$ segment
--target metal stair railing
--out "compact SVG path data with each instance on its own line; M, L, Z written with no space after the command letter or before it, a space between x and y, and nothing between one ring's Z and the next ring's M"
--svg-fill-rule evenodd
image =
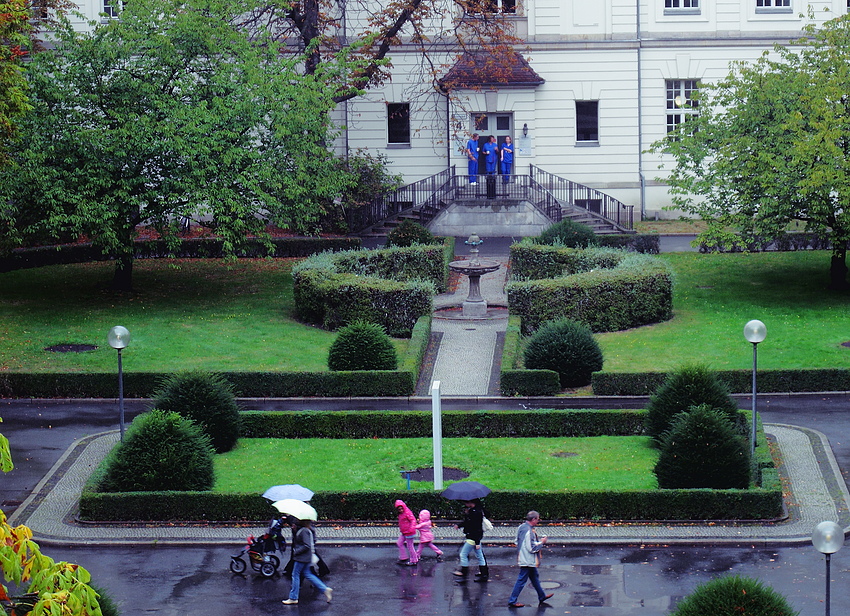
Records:
M581 208L615 223L620 227L627 230L634 230L634 206L624 204L613 197L597 190L560 177L545 171L534 165L530 165L530 174L534 181L544 189L550 192L558 201Z
M349 209L346 213L346 217L349 233L358 233L406 211L417 209L427 213L433 209L439 210L441 201L449 200L454 189L452 180L456 170L452 167L439 173L380 196L368 204L357 208Z

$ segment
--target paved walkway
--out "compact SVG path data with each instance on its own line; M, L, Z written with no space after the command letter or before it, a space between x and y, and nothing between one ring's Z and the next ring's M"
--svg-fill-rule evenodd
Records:
M618 523L547 525L550 542L557 545L688 544L773 546L809 543L812 531L819 521L834 520L846 528L850 525L850 497L825 436L819 432L778 424L769 424L765 427L779 447L784 461L783 475L788 479L790 490L786 497L788 519L774 523L700 523L696 524ZM229 526L97 525L77 522L74 516L81 491L91 472L118 440L117 430L81 439L68 450L10 518L12 525L25 524L33 528L35 540L42 544L99 545L115 544L134 545L169 544L244 544L245 536L261 532L265 529ZM320 522L322 541L331 544L393 544L397 537L397 525L339 524ZM517 523L497 525L485 538L486 543L505 544L512 542ZM447 525L434 529L437 539L459 539L460 533Z

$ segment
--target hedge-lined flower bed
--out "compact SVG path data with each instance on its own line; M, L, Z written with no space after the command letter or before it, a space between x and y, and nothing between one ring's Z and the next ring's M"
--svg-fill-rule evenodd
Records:
M523 335L531 334L545 321L561 318L569 318L586 324L595 332L616 331L672 319L672 299L673 277L667 264L652 256L607 249L575 249L523 243L511 245L512 281L506 287L510 312L521 317Z
M691 520L775 519L783 516L783 500L779 475L773 466L765 435L759 430L759 446L756 450L756 468L760 469L760 486L746 490L668 490L543 492L503 491L493 493L486 498L487 509L493 519L519 520L531 509L536 509L549 520ZM139 521L195 520L218 521L266 521L270 515L269 503L258 494L226 494L207 492L96 493L97 469L84 489L80 502L80 517L86 520ZM570 410L536 410L503 412L446 412L443 416L444 435L450 436L496 437L513 436L591 436L603 433L625 434L642 432L645 411ZM252 412L244 414L245 436L268 437L356 438L426 436L430 435L430 415L426 412ZM454 519L461 516L460 503L443 499L435 492L403 491L354 491L350 492L317 492L311 502L326 520L388 520L388 504L401 497L414 510L429 509L433 516Z
M447 286L449 253L454 248L450 241L440 245L418 245L367 251L349 251L315 255L293 267L294 298L299 318L332 330L356 320L364 320L382 325L391 336L408 337L417 318L432 312L433 295Z

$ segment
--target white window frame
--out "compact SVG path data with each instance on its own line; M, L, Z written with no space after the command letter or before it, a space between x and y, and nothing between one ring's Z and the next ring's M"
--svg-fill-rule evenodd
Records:
M700 7L699 0L665 0L664 13L667 14L700 14Z
M120 11L124 9L125 0L103 0L103 11L109 19L114 19L118 18Z
M409 102L386 102L387 118L387 143L388 147L409 147L411 144L411 125L410 121L411 117L411 106ZM394 132L391 128L391 123L393 120L391 110L390 112L391 106L402 106L406 107L407 133L407 141L390 141L391 137Z
M493 14L518 15L520 0L479 0L480 4L477 8L482 9L478 11L473 10L470 14Z
M755 13L789 13L793 12L792 1L790 0L755 0Z
M698 113L698 101L692 99L699 89L699 79L666 79L665 84L666 129L668 133L672 131L681 123Z

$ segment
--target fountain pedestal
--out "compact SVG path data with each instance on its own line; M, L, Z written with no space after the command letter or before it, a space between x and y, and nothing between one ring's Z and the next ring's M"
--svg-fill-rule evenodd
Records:
M455 261L448 264L450 269L465 275L469 278L469 291L467 299L463 303L462 308L464 317L471 318L483 318L487 316L487 301L481 296L480 287L480 277L485 274L498 270L500 266L500 262L485 260L480 261L476 258L469 261Z

